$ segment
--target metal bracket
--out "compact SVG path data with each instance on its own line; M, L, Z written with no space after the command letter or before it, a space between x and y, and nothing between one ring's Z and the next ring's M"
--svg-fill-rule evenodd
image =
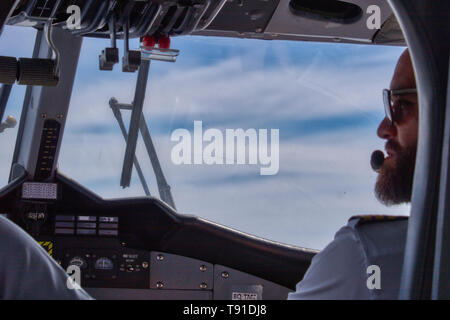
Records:
M175 209L175 205L170 191L170 187L167 183L164 177L150 134L143 115L143 106L149 71L151 58L142 59L138 75L133 103L129 105L123 104L118 104L116 99L110 99L110 105L121 128L122 132L126 138L126 146L120 184L124 188L130 186L133 162L138 169L139 165L136 159L135 154L139 130L140 130L149 156L151 161L156 178L161 199L171 206ZM120 109L126 109L131 110L131 116L128 135L124 129L123 122L120 112ZM145 181L142 175L138 170L141 182ZM147 184L143 183L144 191ZM126 45L129 42L125 41Z
M118 123L126 143L128 139L128 135L125 127L121 112L120 110L124 108L131 110L132 109L132 105L127 105L119 104L117 100L114 97L110 99L109 104ZM149 196L151 195L147 184L141 168L138 160L136 156L134 156L133 162L146 195Z
M139 128L149 157L151 162L156 179L161 200L165 202L173 208L176 209L174 201L171 193L171 189L166 180L161 167L151 136L142 111L141 112L139 122ZM128 146L129 141L121 113L121 110L133 110L133 104L120 104L115 98L111 98L109 102L111 108L119 124L122 133ZM133 162L146 195L150 197L150 192L138 160L133 152Z

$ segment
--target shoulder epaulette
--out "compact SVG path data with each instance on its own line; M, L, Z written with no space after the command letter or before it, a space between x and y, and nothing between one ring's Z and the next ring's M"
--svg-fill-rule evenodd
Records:
M409 218L408 216L401 216L381 215L355 215L357 216L353 216L347 221L352 223L355 227L356 226L368 223L382 222L393 221L405 220Z

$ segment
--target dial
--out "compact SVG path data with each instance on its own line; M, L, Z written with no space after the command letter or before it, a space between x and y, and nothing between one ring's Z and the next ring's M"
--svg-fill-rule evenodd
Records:
M110 258L106 257L101 257L97 259L95 263L95 269L100 270L113 270L114 268L114 264L112 260Z

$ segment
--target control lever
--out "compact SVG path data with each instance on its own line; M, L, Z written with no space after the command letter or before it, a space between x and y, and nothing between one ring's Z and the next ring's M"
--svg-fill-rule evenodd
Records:
M54 44L51 36L52 24L51 26L52 20L48 20L44 27L46 39L50 47L55 58L50 59L34 58L21 58L17 59L13 57L0 57L0 82L6 84L12 85L17 81L20 85L43 86L56 86L59 81L60 55L58 50Z
M100 70L109 71L113 71L113 66L119 62L119 51L116 45L116 32L115 15L113 14L109 22L109 27L111 42L111 48L105 48L102 53L99 57L99 66Z
M18 83L24 85L49 86L55 86L59 83L60 65L60 54L53 41L51 32L52 30L52 20L48 20L44 27L44 33L47 41L52 51L52 55L54 55L54 61L53 59L23 58L19 58L19 64Z
M141 51L139 51L129 50L129 20L125 23L124 30L124 54L122 62L122 68L123 72L134 72L139 69L142 60L141 57Z
M18 63L16 58L12 57L0 56L0 83L8 85L11 85L15 83L17 79L18 71Z

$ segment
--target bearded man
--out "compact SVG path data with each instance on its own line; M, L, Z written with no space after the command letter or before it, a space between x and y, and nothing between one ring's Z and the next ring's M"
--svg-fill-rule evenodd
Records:
M331 243L313 258L312 262L302 281L297 284L296 291L289 294L288 299L398 299L407 229L407 217L371 216L357 216L350 219L347 225L340 229ZM389 89L382 90L386 116L379 126L377 132L378 136L386 141L385 147L387 156L381 165L375 187L375 193L380 202L386 205L406 203L411 201L418 133L418 100L413 68L409 52L405 50L399 59Z

